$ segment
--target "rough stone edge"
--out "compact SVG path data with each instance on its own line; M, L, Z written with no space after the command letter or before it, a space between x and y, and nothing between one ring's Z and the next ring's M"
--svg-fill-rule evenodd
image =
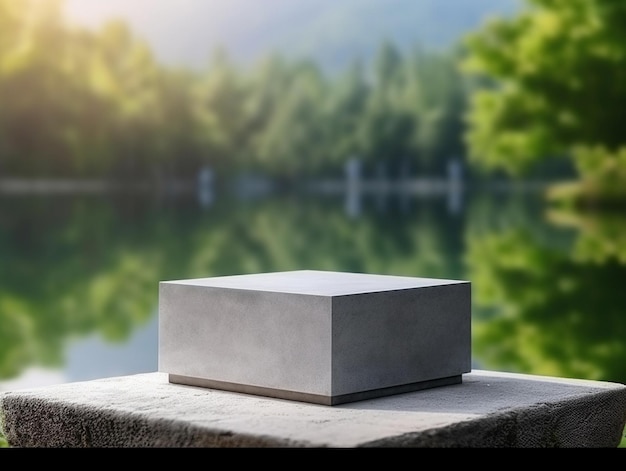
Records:
M589 394L574 397L560 403L545 403L537 406L508 410L501 413L493 413L481 418L417 433L411 433L363 444L362 447L441 448L617 448L621 442L626 424L626 386L623 388L596 392L591 399L593 406L590 411ZM576 427L571 424L596 413L586 427Z
M238 434L200 427L183 421L156 419L137 413L127 412L121 413L106 409L67 404L62 402L29 398L21 396L0 397L0 430L5 436L10 447L29 448L181 448L207 447L230 448L257 448L312 447L312 444L278 439L273 437Z

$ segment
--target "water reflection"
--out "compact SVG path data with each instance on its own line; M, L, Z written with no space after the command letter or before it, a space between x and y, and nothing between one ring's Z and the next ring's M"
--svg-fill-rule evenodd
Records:
M360 192L357 212L346 203L347 194L277 195L263 191L264 198L212 198L209 212L205 201L192 194L189 198L66 196L11 196L0 200L0 390L33 371L61 371L64 382L156 370L156 315L159 280L309 268L463 279L473 282L473 355L475 365L490 369L618 381L626 380L623 339L626 332L626 291L620 287L625 275L624 217L579 219L546 213L538 198L523 194L470 195L455 211L451 209L448 194L388 193L382 212L376 195Z
M208 167L203 167L198 174L197 189L197 195L200 206L204 208L208 208L212 205L215 198L215 178L213 170Z
M467 236L468 277L473 281L476 308L473 326L474 352L489 369L502 369L540 374L620 382L626 382L626 302L626 292L623 281L626 277L626 267L616 252L624 253L623 239L614 238L614 224L625 229L626 220L620 215L592 215L594 234L573 225L553 224L557 219L553 213L539 213L551 223L530 224L522 219L531 216L505 208L506 223L493 224L489 230L470 225ZM603 246L612 248L608 252L601 250ZM601 228L611 229L602 234ZM577 220L580 216L569 215Z
M443 194L447 199L448 213L459 214L462 210L464 194L464 181L461 162L456 159L449 160L447 175L442 179L424 178L416 178L411 175L409 160L401 162L398 176L395 180L388 177L384 162L377 164L374 178L364 179L361 161L354 156L346 162L345 169L345 181L330 181L323 184L312 185L314 193L325 192L344 194L344 205L346 214L352 218L358 217L361 212L364 197L369 196L374 198L377 211L381 213L387 212L391 204L405 215L411 211L412 200L416 195L422 198L440 198ZM394 198L396 201L390 204Z

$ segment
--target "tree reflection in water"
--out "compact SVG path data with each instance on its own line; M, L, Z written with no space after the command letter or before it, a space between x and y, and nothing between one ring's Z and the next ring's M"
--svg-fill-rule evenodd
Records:
M563 219L546 219L544 209L534 197L496 195L472 195L452 212L445 194L434 198L393 196L381 207L375 198L362 197L358 215L348 214L342 198L281 195L237 201L219 196L208 206L186 198L20 196L0 198L0 258L0 382L14 379L33 368L66 368L68 347L75 341L95 336L112 345L124 346L135 333L155 320L159 280L298 269L336 270L472 280L473 287L473 358L477 366L489 369L617 381L625 381L624 351L626 291L621 287L626 271L624 263L623 218L593 218L563 226Z
M608 214L578 215L548 211L543 226L511 223L488 231L468 229L468 278L473 281L475 309L483 314L474 318L473 330L474 352L489 369L501 369L549 375L621 382L626 382L626 343L626 292L623 281L626 277L626 240L623 235L626 228L626 219L622 215Z

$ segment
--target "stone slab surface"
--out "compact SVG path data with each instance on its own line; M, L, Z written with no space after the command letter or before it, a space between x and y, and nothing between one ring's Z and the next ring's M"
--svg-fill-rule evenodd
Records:
M338 448L373 447L618 447L626 420L626 386L622 384L475 370L464 376L464 383L335 406L327 406L168 383L166 373L157 372L7 392L0 394L0 425L11 447L320 447Z
M461 375L471 370L471 285L469 281L311 270L292 271L167 281L159 282L159 371L168 373L172 382L269 396L331 405L461 382Z

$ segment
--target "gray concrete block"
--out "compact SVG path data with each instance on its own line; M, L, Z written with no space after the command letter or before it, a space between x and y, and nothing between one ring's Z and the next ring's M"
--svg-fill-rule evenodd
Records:
M369 447L470 448L616 448L620 442L626 419L626 386L622 384L477 370L473 370L458 384L333 406L328 406L169 383L166 373L151 373L64 384L0 393L0 429L12 447L285 447L346 448Z
M388 395L459 383L463 374L471 371L471 284L466 281L336 272L303 270L297 271L166 281L159 283L159 371L168 374L171 382L329 405L334 405Z

